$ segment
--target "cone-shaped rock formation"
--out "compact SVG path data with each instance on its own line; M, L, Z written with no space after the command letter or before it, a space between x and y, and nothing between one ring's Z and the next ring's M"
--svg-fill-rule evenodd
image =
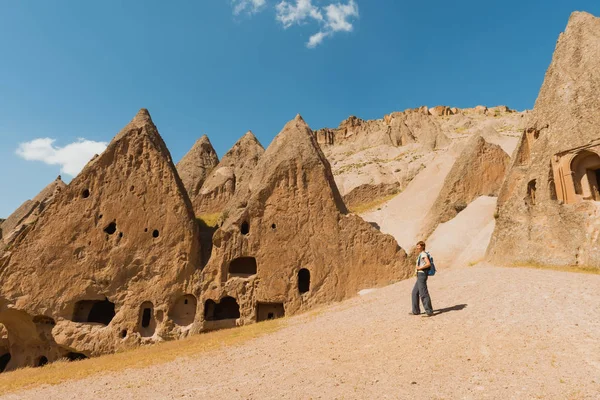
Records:
M224 156L217 166L215 167L202 186L198 194L191 197L194 210L197 216L222 212L225 208L228 202L233 196L236 190L251 174L265 150L264 149L253 133L249 131L240 139L235 144Z
M317 304L343 299L356 294L360 289L383 285L407 277L412 271L412 267L406 265L406 255L391 236L383 234L356 215L348 214L336 186L328 163L310 129L298 115L287 124L262 156L252 176L236 193L224 215L223 225L216 232L213 239L213 254L203 273L204 329L212 329L234 324L237 317L242 324L296 313Z
M518 146L509 172L499 195L497 224L488 251L488 258L497 263L535 263L555 265L584 265L600 267L600 129L600 45L600 19L586 13L576 12L571 15L566 31L560 35L551 64L525 130Z
M193 198L198 195L199 191L209 175L219 162L218 157L208 137L204 134L194 145L190 150L179 162L176 166L180 177L190 197Z
M497 196L507 171L510 161L509 155L499 146L488 142L481 136L477 135L469 139L465 147L455 162L445 179L443 187L425 219L424 224L420 232L420 237L424 239L428 237L440 223L446 222L453 218L474 200L481 196Z
M33 223L46 208L51 204L54 199L55 195L66 187L60 176L47 186L37 195L31 200L26 201L2 223L0 234L0 249L3 241L5 245L10 245L29 224Z
M42 356L51 361L64 357L92 356L157 340L163 337L177 338L187 334L194 326L196 299L190 288L190 280L198 264L199 246L198 230L188 196L172 162L170 154L146 110L142 110L114 139L102 154L91 161L71 183L60 192L15 249L5 253L0 262L0 321L7 329L11 355L10 369L30 365Z

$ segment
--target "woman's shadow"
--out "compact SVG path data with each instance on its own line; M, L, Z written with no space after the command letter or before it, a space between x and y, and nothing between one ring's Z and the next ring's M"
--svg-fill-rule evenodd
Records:
M460 304L454 306L436 310L434 311L434 315L438 315L444 313L452 311L458 311L462 310L467 307L467 304Z

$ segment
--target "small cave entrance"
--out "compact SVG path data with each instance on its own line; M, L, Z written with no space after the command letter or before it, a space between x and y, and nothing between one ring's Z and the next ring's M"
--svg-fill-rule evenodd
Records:
M256 315L257 317L257 322L259 322L274 319L281 318L285 316L285 312L283 303L262 303L258 302L257 305Z
M105 325L109 325L115 315L115 304L111 302L106 297L103 301L95 300L86 300L78 301L75 305L72 319L74 322L91 323L97 323Z
M204 317L205 321L215 321L232 319L236 319L240 317L240 313L239 306L236 299L230 296L226 296L218 303L210 299L205 302Z
M197 305L197 300L195 296L191 294L186 294L186 295L179 297L174 304L169 313L169 317L178 325L182 326L186 326L192 324L195 318Z
M76 361L83 360L88 358L85 354L74 352L68 352L65 357L70 361Z
M535 205L536 203L536 180L534 179L529 182L527 186L527 196L525 202L529 205Z
M257 272L257 263L255 257L239 257L230 262L229 269L228 277L239 277L246 278L256 274Z
M41 367L45 365L49 362L47 357L46 356L42 356L37 360L36 365L36 366Z
M310 272L307 268L303 268L299 270L298 275L298 289L301 294L308 292L310 289Z
M1 355L0 356L0 373L4 372L7 367L7 366L11 359L11 354L9 353L5 353Z
M153 336L156 328L156 321L154 315L153 304L148 301L143 303L140 307L139 323L138 324L139 331L143 337L149 337Z

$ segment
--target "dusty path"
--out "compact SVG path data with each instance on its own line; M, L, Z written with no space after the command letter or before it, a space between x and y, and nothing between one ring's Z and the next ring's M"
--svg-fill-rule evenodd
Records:
M316 315L304 315L287 319L288 326L277 332L238 346L140 370L128 370L116 375L101 376L1 397L5 399L176 399L185 398L208 399L556 399L599 399L600 392L600 276L561 272L476 266L462 269L443 271L429 282L435 308L446 310L432 318L409 316L411 279L335 305Z

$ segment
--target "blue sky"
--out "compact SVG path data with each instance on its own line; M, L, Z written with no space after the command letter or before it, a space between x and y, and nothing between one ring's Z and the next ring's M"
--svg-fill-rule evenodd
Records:
M208 134L220 157L248 130L252 130L266 147L287 121L300 112L313 129L336 125L351 114L367 119L380 118L388 112L424 105L442 104L460 107L504 104L517 109L532 108L560 32L564 30L571 11L582 10L600 16L600 2L592 0L482 2L469 0L453 2L421 2L398 0L290 0L282 4L281 0L119 1L40 0L0 1L0 196L0 217L6 217L25 200L32 197L62 171L76 170L70 163L94 142L107 142L143 107L148 108L176 163L202 134ZM63 163L63 167L25 159L17 154L20 144L36 140L38 157ZM83 138L87 142L55 152ZM66 181L72 178L65 172L61 173Z

